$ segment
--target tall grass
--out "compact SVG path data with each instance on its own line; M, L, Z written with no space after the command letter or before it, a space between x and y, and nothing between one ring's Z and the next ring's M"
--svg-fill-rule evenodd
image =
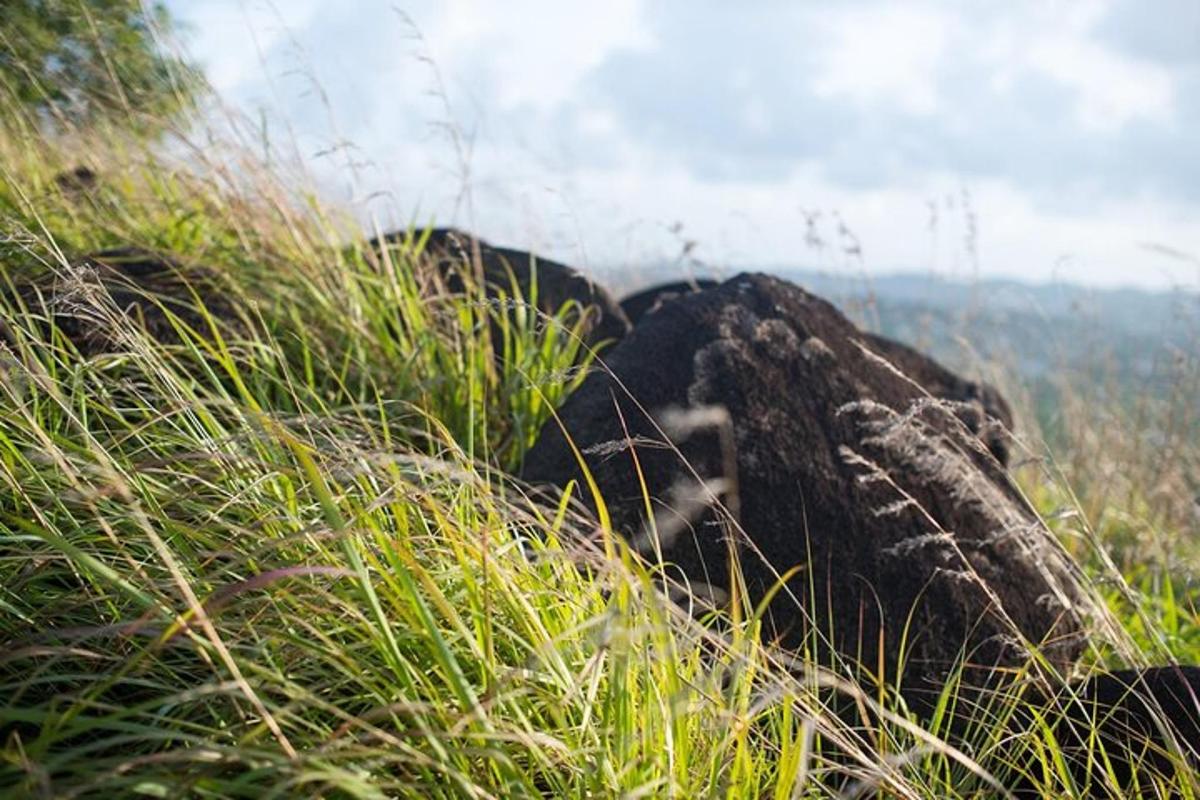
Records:
M205 330L179 329L180 343L166 347L139 330L101 290L79 295L76 313L118 335L113 353L86 358L46 323L37 299L8 293L2 316L7 337L0 432L5 486L0 574L4 755L0 786L9 793L56 796L158 795L573 796L628 794L694 796L724 785L746 794L803 784L813 732L832 728L798 700L805 687L767 664L754 639L718 640L660 598L644 569L588 548L578 520L533 506L495 471L514 464L557 400L579 379L577 333L527 312L510 317L481 294L431 300L416 280L422 237L377 257L326 233L338 224L314 209L219 192L186 176L168 177L146 152L131 164L110 153L107 166L138 178L104 185L98 196L74 200L56 192L51 177L69 161L49 147L28 140L4 152L5 278L18 283L49 273L74 281L66 261L81 250L129 241L176 252L185 266L201 260L248 311L236 326L207 314Z
M0 397L0 795L47 797L664 797L989 796L1020 770L1057 797L1105 789L1074 784L1044 718L1019 737L1013 727L1020 690L994 696L952 732L959 694L952 679L933 720L918 721L887 684L856 684L870 669L804 662L760 643L757 619L691 615L662 594L662 576L566 504L547 508L505 477L591 361L566 311L547 320L516 297L496 303L479 290L453 298L422 284L422 233L378 254L358 244L365 233L232 147L177 142L174 159L109 131L49 140L14 111L0 140L0 265L3 269ZM160 344L71 266L81 252L127 243L171 253L185 278L205 273L241 311L235 320L208 312L197 289L197 317L173 315L177 342ZM1135 661L1166 650L1198 661L1200 643L1180 595L1161 593L1123 617L1147 650L1092 655ZM78 284L75 312L117 343L105 354L85 355L48 323L42 301L13 287L40 279ZM64 193L53 179L83 152L101 172L93 193ZM1070 497L1060 485L1037 478L1032 489L1046 507ZM1101 525L1078 550L1088 555L1109 532ZM1173 781L1189 797L1196 777L1185 769ZM1123 582L1105 563L1097 574Z

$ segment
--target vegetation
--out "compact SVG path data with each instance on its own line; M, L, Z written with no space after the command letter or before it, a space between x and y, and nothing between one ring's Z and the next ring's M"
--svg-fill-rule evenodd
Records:
M193 150L186 171L112 135L92 133L86 149L112 171L92 192L63 192L55 181L79 146L34 135L38 124L14 109L0 139L0 483L0 797L667 797L990 797L1019 770L1057 798L1105 790L1072 783L1046 719L1014 732L1015 694L989 697L951 739L949 714L963 698L951 684L938 718L922 724L866 665L795 663L758 641L755 615L693 618L663 596L661 575L632 559L619 540L565 508L543 508L506 477L589 360L569 328L525 314L511 320L481 295L430 299L416 282L421 237L377 260L362 252L356 226L228 149ZM1058 475L1074 450L1025 468L1022 481L1064 541L1095 575L1126 632L1098 640L1087 666L1200 660L1193 587L1195 548L1180 538L1179 518L1158 513L1176 503L1130 474L1128 496L1107 496L1104 466L1072 470L1073 490ZM38 298L12 289L35 275L70 282L66 265L76 254L129 242L177 255L183 274L203 263L245 313L232 321L200 309L202 326L177 319L179 343L161 345L130 323L106 294L73 284L78 311L120 338L114 353L84 358L46 319ZM1116 456L1166 419L1105 430L1104 450ZM1185 770L1161 782L1195 797L1198 776ZM1143 558L1109 558L1110 542Z
M162 2L144 3L140 0L6 0L0 6L0 90L18 105L33 111L41 125L59 129L97 123L114 116L125 126L156 129L172 115L190 106L200 86L200 76L193 66L163 51L159 44L172 30L172 20Z

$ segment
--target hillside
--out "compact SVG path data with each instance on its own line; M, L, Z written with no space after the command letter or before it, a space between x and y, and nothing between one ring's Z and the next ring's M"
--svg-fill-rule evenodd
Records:
M1123 796L1125 783L1086 767L1123 746L1085 735L1082 743L1061 739L1071 705L1046 705L1045 685L1072 694L1124 667L1200 662L1192 512L1196 460L1194 370L1169 385L1178 402L1147 406L1145 419L1097 402L1086 370L1061 385L1062 428L1052 443L1026 427L1010 480L999 462L986 460L988 497L1012 504L1094 608L1096 621L1068 662L1031 642L1002 687L980 690L965 659L919 707L874 659L857 660L793 639L787 648L767 634L787 607L774 594L715 607L615 528L597 482L569 481L594 511L567 498L550 502L514 477L527 453L600 363L586 347L578 302L547 312L511 282L498 293L465 280L452 292L430 280L445 263L423 231L400 232L380 251L342 210L326 207L244 149L205 150L190 168L119 136L89 135L87 150L104 168L85 192L60 180L76 166L77 142L42 138L19 126L0 140L1 297L0 463L0 794L18 797L834 797L869 793L932 798L987 796L1018 782L1036 796ZM974 341L979 371L1010 375L1002 390L1022 404L1022 364L1043 331L1072 340L1068 302L1032 333L1007 306L982 315L1015 342L1002 348L957 322L958 288L939 287L945 306L878 300L883 329L936 343L953 329ZM846 506L857 480L828 491L830 505L877 531L908 504ZM1192 792L1197 771L1178 746L1138 775ZM787 485L808 466L801 446L773 465L771 435L759 436L753 461ZM876 383L929 410L905 380L872 361ZM636 520L652 501L636 491L611 498ZM784 319L744 330L801 344ZM840 362L868 364L838 321ZM777 379L765 397L794 404L804 390ZM819 407L829 429L849 404L838 394ZM941 506L967 487L943 483L933 498ZM1028 374L1058 377L1049 354ZM825 352L806 340L792 365ZM981 462L960 455L952 464L974 476ZM608 452L566 453L572 463Z
M1084 250L1088 267L1129 275L1138 241L1195 241L1186 190L1192 42L1128 58L1096 38L1107 12L965 16L962 8L724 6L427 4L422 10L353 4L159 0L0 1L0 799L447 799L1099 800L1200 798L1200 299L1195 294L775 269L630 297L625 290L666 281L709 240L762 264L795 257L797 240L850 263L913 263L942 249L984 264L981 241L1047 266L1046 252ZM591 278L590 258L679 248L675 265ZM488 233L565 229L579 246L559 262ZM1120 37L1178 19L1136 10L1109 21ZM190 28L204 56L196 62L171 41ZM797 208L803 197L846 213Z

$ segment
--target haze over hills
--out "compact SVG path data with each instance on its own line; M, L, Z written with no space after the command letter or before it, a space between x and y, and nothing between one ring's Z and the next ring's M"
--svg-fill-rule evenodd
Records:
M1200 294L1193 291L1154 291L1131 288L1095 288L1063 283L1035 284L1006 279L985 279L975 282L956 281L932 275L899 274L876 277L846 276L803 270L786 270L782 274L834 302L866 326L934 352L940 357L961 364L964 339L981 358L1008 363L1024 376L1037 378L1066 364L1080 366L1096 359L1116 359L1124 376L1140 379L1152 377L1160 360L1167 355L1187 355L1200 338Z

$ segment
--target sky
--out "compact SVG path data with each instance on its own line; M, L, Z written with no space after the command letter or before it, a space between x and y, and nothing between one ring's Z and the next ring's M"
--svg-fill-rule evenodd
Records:
M868 274L910 271L968 280L977 276L1151 287L1200 286L1200 4L1194 0L1009 0L1003 3L922 2L719 2L715 0L276 0L166 0L186 28L184 47L201 63L226 106L263 126L273 140L291 142L328 200L347 206L365 223L387 228L429 222L459 225L499 244L531 248L590 270L706 267L726 274L745 268L803 267Z

